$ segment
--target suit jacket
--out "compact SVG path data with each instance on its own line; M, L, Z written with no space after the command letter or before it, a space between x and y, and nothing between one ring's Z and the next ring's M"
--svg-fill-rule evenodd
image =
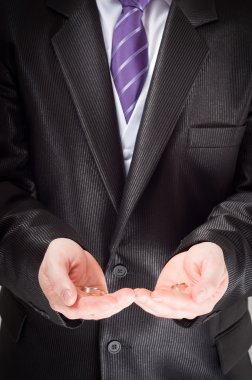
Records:
M0 379L99 380L183 380L247 380L252 377L252 369L247 352L252 342L252 329L246 301L252 290L252 79L252 0L174 0L166 23L161 45L138 134L129 175L125 176L113 94L98 11L94 0L2 0L0 7L0 280L3 287L0 298L0 313L3 319L0 334ZM38 284L38 270L49 243L57 237L70 238L94 255L104 270L110 292L125 287L153 289L163 267L172 256L202 241L213 241L222 247L230 278L228 290L211 313L191 321L156 318L135 305L108 319L97 321L70 320L51 309ZM117 264L124 267L124 277L118 275Z

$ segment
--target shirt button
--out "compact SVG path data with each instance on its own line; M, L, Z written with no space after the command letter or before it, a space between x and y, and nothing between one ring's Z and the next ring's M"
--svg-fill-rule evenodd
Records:
M113 275L114 273L115 277L120 278L122 278L126 276L127 274L127 268L125 266L121 265L116 265L118 266L115 266L113 270Z
M108 351L112 354L116 354L120 352L121 350L121 345L119 341L111 341L108 345Z
M127 160L131 158L132 156L132 150L130 149L123 149L123 154L124 160Z

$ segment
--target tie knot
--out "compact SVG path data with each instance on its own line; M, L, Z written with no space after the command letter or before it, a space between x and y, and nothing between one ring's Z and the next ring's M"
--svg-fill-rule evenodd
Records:
M123 7L132 7L137 8L142 11L143 11L146 6L147 6L150 1L151 0L119 0L121 3Z

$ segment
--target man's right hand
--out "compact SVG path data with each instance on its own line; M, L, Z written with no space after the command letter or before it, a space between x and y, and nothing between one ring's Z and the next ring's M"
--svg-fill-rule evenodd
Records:
M105 277L101 268L92 255L75 242L66 238L59 238L52 241L49 245L39 270L39 283L52 309L62 314L69 319L90 319L97 320L109 317L119 312L133 303L135 299L135 295L133 289L121 289L114 293L107 294L108 292ZM93 296L79 296L78 289L85 286L96 287L107 293L103 295Z

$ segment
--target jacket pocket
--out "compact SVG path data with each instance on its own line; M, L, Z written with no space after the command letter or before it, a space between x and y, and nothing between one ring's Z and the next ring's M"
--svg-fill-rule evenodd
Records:
M0 313L2 320L2 322L5 326L9 332L11 337L16 343L19 341L21 334L28 312L22 304L18 302L9 290L5 288L2 288L0 294Z
M220 334L216 336L215 340L218 353L220 361L220 364L223 374L227 374L239 361L248 351L252 343L252 327L250 315L248 311L241 317L236 323Z
M219 125L213 126L208 125L204 126L198 125L200 126L191 127L188 132L188 137L187 146L190 148L201 147L205 148L209 148L216 147L214 148L223 147L229 147L236 146L240 144L245 131L246 125L240 126Z

